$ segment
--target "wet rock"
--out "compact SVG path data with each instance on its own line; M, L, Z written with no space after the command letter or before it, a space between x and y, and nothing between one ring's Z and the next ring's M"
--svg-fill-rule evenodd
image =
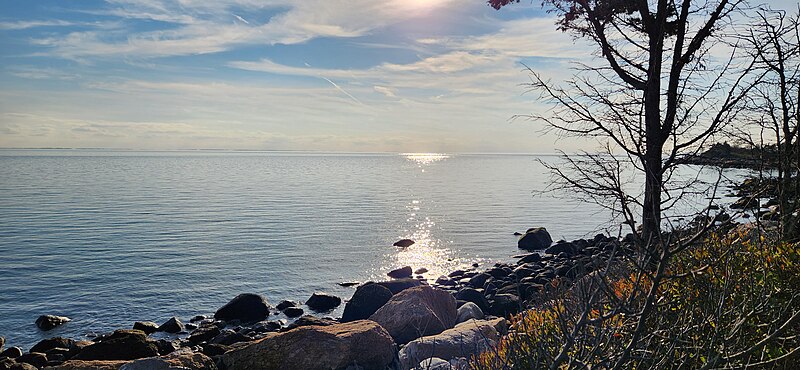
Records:
M176 317L171 317L171 318L158 327L157 331L161 332L174 333L178 333L184 331L185 327L183 323Z
M79 360L132 360L140 358L150 357L159 355L158 348L154 342L148 341L145 333L138 330L117 330L112 334L102 338L97 338L98 342L85 347L72 358Z
M448 274L447 277L455 279L459 278L464 275L465 271L461 270L455 270Z
M0 353L0 358L5 357L14 359L20 357L23 353L20 347L10 347L1 352Z
M298 317L303 315L305 311L301 308L297 307L287 307L287 308L283 310L283 312L287 317L292 318Z
M71 321L71 319L67 317L50 315L42 315L37 318L35 322L36 326L40 329L44 331L48 331L54 328L64 324L67 322Z
M341 283L336 283L340 286L344 287L348 287L355 286L361 284L360 282L339 282Z
M396 294L406 289L414 287L423 285L421 281L416 279L408 278L403 279L399 279L381 282L377 282L376 284L383 286L389 289L393 293L391 294Z
M442 275L435 281L435 284L445 286L454 286L458 283L456 281L446 276Z
M420 275L428 272L428 269L423 267L422 268L418 268L418 269L414 271L414 274Z
M158 331L159 327L159 325L153 322L148 321L146 322L135 322L133 326L133 329L142 331L146 334L151 334Z
M252 326L252 330L258 333L262 333L278 331L282 328L283 324L281 321L264 321Z
M467 302L459 307L457 311L457 323L461 323L473 319L484 319L484 314L482 310L481 310L479 306L472 302Z
M395 279L406 278L408 278L412 276L412 272L413 272L412 268L409 266L404 266L404 267L393 270L387 273L388 276Z
M398 344L406 343L421 336L437 334L454 326L457 316L456 305L454 297L446 291L435 289L429 286L421 286L405 290L392 297L387 303L371 316L370 320L375 321L388 331Z
M30 349L30 353L31 352L45 353L52 349L57 348L66 348L64 349L74 348L76 342L75 340L59 337L52 337L54 338L45 339L39 342Z
M0 352L4 351L3 350L3 349L5 342L5 338L1 336L0 337Z
M263 320L269 316L269 305L265 297L257 294L245 293L239 295L234 298L215 313L214 318L220 320L239 320L242 322L257 322Z
M286 308L291 307L295 307L298 305L294 302L286 300L284 300L280 302L276 307L279 311L284 311Z
M548 247L552 244L552 238L545 228L541 227L535 228L528 229L524 235L518 240L518 248L526 250L542 250Z
M325 293L315 292L305 303L308 307L315 311L319 312L326 311L333 309L341 304L341 298Z
M393 246L401 247L402 248L406 248L416 243L414 241L410 239L401 239L394 243Z
M213 325L207 325L199 328L193 331L188 337L188 341L193 344L197 344L209 341L217 336L221 332L219 328Z
M349 322L368 318L387 302L392 298L393 294L389 289L379 284L369 283L357 288L350 300L346 303L341 320L343 322Z
M481 273L474 276L469 280L468 284L473 287L483 287L486 282L492 276L486 273Z
M164 339L161 339L154 342L158 351L159 355L164 355L169 354L179 349L180 349L180 345L179 341L172 341Z
M197 315L188 320L192 323L194 323L206 320L209 318L205 315Z
M483 311L487 311L489 308L489 304L486 298L483 293L473 288L463 288L454 295L456 299L474 303Z
M271 334L264 338L247 346L229 351L219 358L223 367L228 370L255 369L343 369L354 363L365 369L385 369L392 362L395 353L393 340L383 328L374 322L364 320L321 327L317 326L303 327L277 334Z
M403 368L410 368L415 367L424 359L434 357L446 360L462 357L468 358L476 354L492 348L500 338L500 333L496 330L494 321L472 320L457 325L453 328L436 335L422 337L410 342L400 350L399 355L400 363ZM504 319L496 319L496 321Z
M337 322L331 319L314 317L316 316L305 315L299 318L283 330L286 331L300 327L307 326L328 326L336 324Z

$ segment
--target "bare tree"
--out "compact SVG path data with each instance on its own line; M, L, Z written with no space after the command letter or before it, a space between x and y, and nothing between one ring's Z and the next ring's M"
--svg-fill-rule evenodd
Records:
M724 31L731 25L733 13L743 8L745 0L544 0L543 4L558 17L557 27L580 38L589 40L596 45L601 66L580 64L573 77L560 86L532 70L530 87L556 108L548 114L528 116L544 122L561 133L594 138L611 144L617 156L593 156L587 162L618 160L621 153L644 177L644 189L641 196L611 196L624 215L634 204L641 212L641 244L654 244L660 236L663 211L675 202L682 190L670 187L673 171L687 157L696 155L700 148L733 119L741 108L740 103L752 85L746 77L752 65L740 65L735 45L726 44ZM586 192L593 192L594 188L581 186L592 179L569 178L594 171L564 171L559 174L564 183ZM489 4L498 9L516 0L490 0ZM574 168L580 161L570 161ZM628 221L635 232L633 220Z
M793 15L788 15L786 11L762 9L757 12L755 23L745 38L750 47L756 68L764 73L764 77L755 88L752 95L755 103L753 109L758 123L774 135L777 171L777 193L781 234L788 239L795 239L798 235L798 218L794 213L798 208L798 191L800 191L800 149L798 133L800 126L800 6Z

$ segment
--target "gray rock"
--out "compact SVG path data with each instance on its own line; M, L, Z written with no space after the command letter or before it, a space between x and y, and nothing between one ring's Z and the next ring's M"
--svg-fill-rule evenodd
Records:
M122 365L118 370L171 370L175 369L188 370L194 370L217 369L214 361L208 356L201 353L195 353L188 349L184 349L162 357L155 357L136 360L130 363Z
M412 370L451 370L451 366L449 362L439 358L433 357L434 358L429 358L422 361Z
M248 293L244 293L237 296L217 311L214 316L217 320L239 320L242 322L257 322L263 320L269 316L269 305L266 299L260 295Z
M505 319L496 319L491 321L477 320L471 320L457 325L453 328L436 335L421 337L410 342L400 350L399 355L400 363L403 368L412 368L418 366L421 360L434 357L446 360L463 357L468 357L487 350L494 346L500 338L500 334L495 327Z
M47 315L43 315L38 317L35 323L40 330L47 331L51 330L54 328L64 324L67 322L71 321L71 319L67 317L61 316Z
M474 303L483 311L487 311L489 308L489 303L484 295L484 294L473 288L463 288L454 295L456 299Z
M541 250L549 247L552 243L552 238L545 228L540 227L538 228L534 228L528 229L526 233L520 237L518 244L518 248L526 250Z
M206 342L211 340L221 333L221 330L217 326L213 325L205 325L197 329L192 332L187 339L190 343L195 344Z
M381 282L377 282L376 284L383 286L390 290L392 294L396 294L406 289L423 285L421 281L416 279L406 278L404 279L399 279Z
M157 356L159 354L158 349L154 342L148 341L144 332L137 330L117 330L109 336L97 338L98 342L85 347L72 358L78 360L132 360L141 358Z
M457 323L461 323L467 321L471 319L483 319L484 315L483 311L474 302L468 302L458 308L457 313Z
M401 247L402 248L406 248L416 243L414 241L410 239L401 239L394 243L393 246Z
M381 285L373 283L369 283L357 288L350 300L346 304L341 320L343 322L347 322L369 318L373 314L381 307L392 298L393 294L389 289Z
M428 272L428 269L423 267L422 268L418 268L418 269L414 271L414 274L420 275Z
M454 297L446 291L435 289L429 286L422 286L407 289L393 296L390 300L371 316L370 320L375 321L388 331L396 343L403 344L422 336L437 334L454 326L457 316L456 303Z

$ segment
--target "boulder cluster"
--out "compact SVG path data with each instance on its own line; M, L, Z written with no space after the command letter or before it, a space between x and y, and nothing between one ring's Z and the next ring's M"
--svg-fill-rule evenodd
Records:
M390 272L391 280L359 284L346 304L341 318L319 317L305 314L299 303L284 300L274 307L262 295L250 293L240 294L216 311L213 317L195 316L185 323L175 316L159 325L153 322L135 322L131 329L120 329L93 339L80 341L58 337L43 340L24 353L18 346L3 350L4 340L0 336L0 369L40 369L63 370L90 369L219 369L228 370L251 369L464 369L471 356L491 348L507 333L506 317L526 308L553 286L554 279L570 282L605 265L612 251L625 246L619 240L599 235L590 240L558 241L554 243L544 228L534 228L521 235L518 246L533 252L519 255L516 264L499 263L485 270L478 270L476 265L468 269L454 271L430 284L423 278L411 278L412 267L405 266ZM317 313L328 313L342 303L341 298L317 291L305 303L305 307ZM280 313L295 320L290 324L285 320L269 319ZM423 267L417 267L418 275L428 271Z

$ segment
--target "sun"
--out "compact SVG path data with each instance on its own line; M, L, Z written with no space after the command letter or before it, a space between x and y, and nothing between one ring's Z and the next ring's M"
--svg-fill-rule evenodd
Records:
M437 7L441 5L447 1L441 0L396 0L395 3L401 8L408 11L426 11Z

